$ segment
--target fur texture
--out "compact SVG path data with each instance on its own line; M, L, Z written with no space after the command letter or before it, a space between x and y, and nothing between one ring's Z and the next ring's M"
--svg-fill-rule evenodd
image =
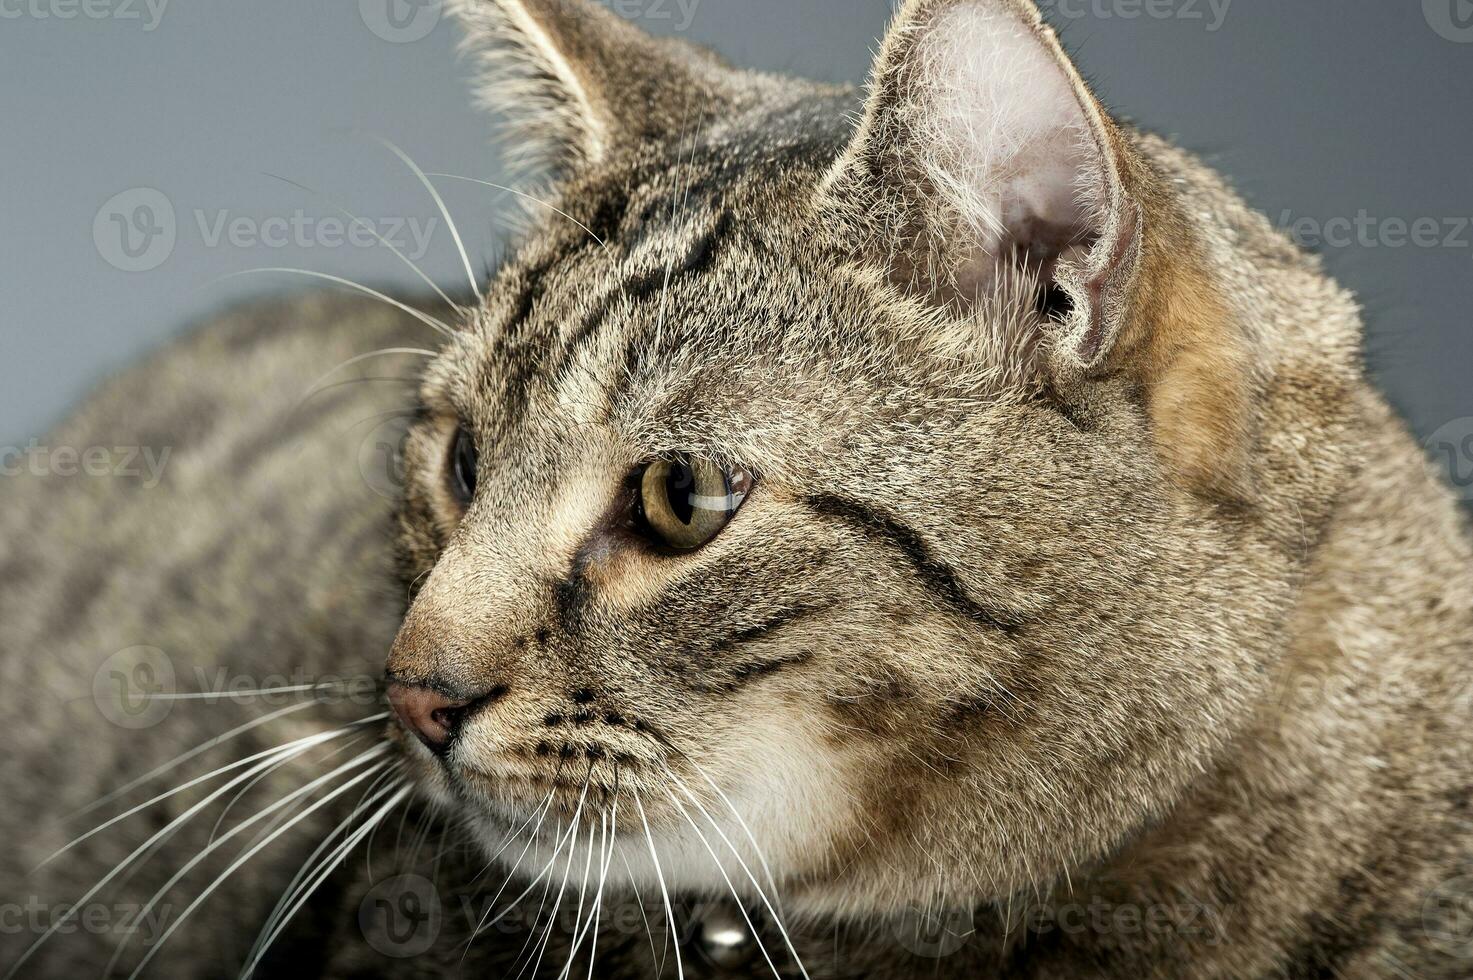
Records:
M659 952L661 929L705 920L689 905L735 893L766 942L736 973L852 977L1206 978L1467 976L1454 915L1469 896L1469 698L1461 676L1473 634L1473 551L1463 516L1362 372L1357 305L1194 158L1105 114L1027 0L908 0L883 45L857 128L852 93L737 71L687 46L653 42L598 7L569 0L460 0L471 44L512 88L489 82L485 101L520 100L554 170L535 227L422 375L407 439L396 548L401 590L375 588L388 571L386 506L329 488L336 409L289 428L239 414L246 389L223 349L249 349L255 382L278 392L348 356L349 329L391 344L398 317L319 302L246 317L293 324L268 336L239 323L216 327L107 392L67 432L94 442L151 430L148 419L203 420L157 496L58 497L40 480L6 487L6 698L66 690L112 651L160 635L185 663L305 664L342 675L390 644L387 677L465 701L454 740L434 754L395 723L384 731L426 841L348 840L380 854L327 879L313 905L333 940L285 935L277 949L333 976L508 974L560 975L565 961L607 977L721 973L692 943ZM686 453L756 474L733 521L699 551L655 549L626 520L641 467ZM97 745L106 725L84 709L64 724L29 727L3 773L19 820L61 813L108 789L117 761ZM232 912L205 906L155 962L201 976L245 955L212 939L258 923L303 859L291 846L243 874ZM419 874L448 911L423 950L395 960L387 931L359 914L390 870ZM72 898L119 860L115 837L98 835L33 886ZM28 962L48 975L106 960L109 942L60 935ZM165 725L105 746L156 765L202 736ZM44 833L6 859L7 882L73 835L47 821ZM154 888L208 839L184 836L130 886ZM458 432L479 449L471 500L453 492ZM171 534L131 577L120 554L162 520ZM511 925L477 937L462 909L500 908L517 893ZM540 930L548 895L579 909L581 926ZM289 838L310 849L341 808ZM955 928L920 939L915 910ZM37 783L59 750L74 776ZM290 716L318 732L331 714ZM137 596L159 594L140 625ZM73 545L78 527L112 531ZM632 906L639 930L611 924Z

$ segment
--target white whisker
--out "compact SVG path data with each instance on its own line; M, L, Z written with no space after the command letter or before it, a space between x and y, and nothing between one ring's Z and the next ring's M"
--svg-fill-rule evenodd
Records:
M278 925L284 921L283 915L297 897L300 884L316 870L314 863L323 852L356 821L362 812L392 790L392 786L377 790L378 784L386 777L391 779L398 769L391 766L366 790L364 795L350 813L331 830L323 838L302 863L263 924L248 954L248 962L256 961L263 956L266 948L275 936Z
M319 377L309 385L307 391L293 408L299 408L316 395L333 386L324 384L340 371L367 360L380 357L396 355L415 356L433 359L439 356L436 352L421 348L403 347L387 347L354 356L344 361ZM383 379L387 380L411 380L409 379Z
M271 814L341 774L381 756L389 747L387 743L380 743L346 763L300 787L231 829L199 851L195 856L181 866L149 899L138 914L140 920L145 919L163 897L189 872L234 837ZM110 976L114 967L127 947L132 936L131 930L123 936L103 972L103 976ZM277 835L315 811L310 808L261 844L246 853L253 854ZM355 779L327 796L318 805L325 803L356 783ZM380 770L386 763L382 763L361 774L360 779Z
M652 956L651 963L658 963L656 975L662 975L665 958L665 951L668 951L669 936L667 932L664 950L657 950L654 942L652 927L645 910L645 906L637 885L634 881L634 873L627 857L621 849L619 855L625 867L636 902L646 929Z
M271 766L278 756L300 754L315 745L343 734L341 730L299 740L284 748L269 750L266 759L234 778L157 831L129 854L61 915L55 918L51 925L11 966L6 975L6 980L16 975L21 966L53 935L58 931L103 888L143 853L147 851L156 843L169 837L197 814L238 785L254 776L259 770ZM70 843L47 859L43 864L120 819L149 805L143 804L112 820ZM165 796L170 796L219 772L193 781ZM252 760L244 760L223 769L235 768Z
M535 887L537 882L555 862L562 845L560 843L555 849L552 856L539 874L533 879L533 883L510 903L505 911L482 926L478 926L476 934L494 925L510 914ZM569 852L569 862L572 857L572 852L576 847L579 817L587 794L587 785L584 790L574 814L568 833L574 843ZM567 842L568 837L564 837L562 841ZM501 892L497 892L498 899ZM566 885L566 872L564 883Z
M724 832L697 798L676 774L667 771L667 773L690 799L693 805L697 807L731 852L742 869L749 879L771 915L798 967L803 976L807 980L808 976L805 968L789 937L780 915L736 848ZM720 863L713 850L712 857L717 860L719 871ZM693 829L701 836L699 831L691 820ZM681 807L677 799L676 806ZM702 835L703 844L706 840ZM726 873L722 870L723 878ZM683 814L684 809L680 807Z
M550 790L542 805L521 827L509 834L501 846L490 858L481 873L477 875L477 880L495 864L496 859L514 842L519 834L535 819L537 823L498 892L487 902L485 911L472 930L462 954L462 963L485 924L486 918L490 916L498 899L515 875L526 855L535 843L551 806L556 790ZM554 856L558 853L555 847Z
M669 928L668 937L675 937L678 932L668 891L659 862L653 838L637 787L631 783L631 787L640 815L653 864L655 868L665 906ZM674 942L677 965L677 980L684 980L683 965L678 937Z
M349 733L363 725L386 719L389 713L385 712L330 732L306 736L233 762L200 776L140 804L112 818L66 844L50 855L32 870L38 870L69 850L98 833L140 811L189 789L216 776L263 758L281 754L300 754L313 746ZM252 770L247 775L231 782L228 786L235 786L257 770Z
M324 690L341 687L354 682L349 679L341 682L297 685L263 689L195 692L179 692L163 694L142 695L141 699L164 701L199 700L212 700L223 701L246 697L266 696Z
M304 702L283 708L233 728L226 732L209 739L192 749L132 780L90 804L68 815L63 819L70 820L90 813L156 777L229 740L285 715L312 706L313 702Z
M533 879L533 885L541 879L544 883L536 912L527 931L526 937L513 962L521 961L524 956L529 956L528 951L538 939L538 927L542 920L543 913L546 909L552 885L552 879L551 875L540 873ZM560 828L555 839L562 840L562 832Z
M190 916L193 911L205 902L226 879L265 847L278 837L290 830L313 813L355 786L374 774L374 769L357 775L346 783L338 787L300 813L287 824L275 831L271 836L257 844L234 860L209 886L195 897L169 926L138 963L132 973L128 974L128 980L137 980L137 977L149 963L174 933ZM395 798L394 804L408 795L410 787L404 787ZM255 970L256 963L251 961L243 972L243 976L249 976L251 970ZM359 843L356 837L350 844ZM388 812L386 808L379 813Z
M350 819L356 819L356 816L370 805L370 798L376 798L375 793L384 782L398 778L401 783L407 784L408 780L402 778L404 763L401 759L399 764L384 771L365 789L350 815ZM365 844L365 870L369 882L375 881L372 867L372 851L378 830L382 828L382 821L373 826Z
M456 225L438 191L422 170L404 151L391 141L381 136L374 136L374 139L386 147L397 156L409 167L431 195L445 220L453 238L463 263L471 291L477 298L481 298L481 293L466 250Z
M222 809L215 822L207 839L207 844L213 843L217 834L235 805L261 781L291 760L283 760L276 763L270 768L258 774L235 793ZM324 762L361 743L362 735L332 749L319 763Z
M266 176L282 181L324 200L337 211L351 220L354 226L363 227L421 278L445 303L459 312L464 313L464 309L457 304L424 272L422 268L410 259L396 246L376 230L372 224L342 207L315 189L284 176L266 172Z
M493 866L496 860L517 838L535 820L537 825L529 836L529 840L513 867L513 873L520 864L522 858L535 841L552 803L556 790L550 790L541 806L517 828L509 833L501 846L488 860L478 878Z
M614 852L617 848L617 807L618 801L616 796L609 817L609 828L607 848L604 853L602 866L597 894L595 898L592 937L589 956L589 970L587 980L592 980L595 966L603 897L608 875L608 871Z
M707 783L727 807L742 829L747 839L751 844L761 866L769 888L780 905L781 893L763 852L750 828L737 809L715 781L692 759L687 755L683 757Z
M576 822L565 836L561 831L555 841L553 853L546 865L533 877L532 882L524 891L509 903L505 911L488 920L501 896L514 879L515 874L527 852L535 842L535 838L530 839L512 869L508 874L501 887L488 903L483 917L472 932L471 941L499 922L519 905L521 901L535 889L537 883L555 863L563 848L568 842L570 836L575 834Z
M666 788L666 792L679 813L686 819L692 830L708 852L731 893L738 910L745 922L764 959L774 975L781 980L781 973L776 966L766 948L755 925L746 910L745 905L730 878L727 874L719 857L699 828L672 791ZM803 971L805 979L807 974Z
M572 937L567 962L556 980L564 980L570 972L582 935L580 927L593 855L593 834L590 826L587 845L587 857L585 861L585 868L575 911ZM606 834L606 815L601 815L601 826Z
M570 973L577 951L586 937L592 936L592 946L590 952L590 974L592 973L597 944L597 931L601 916L601 904L613 851L610 841L611 832L610 823L610 814L601 814L599 878L594 900L590 908L590 917L581 930L577 929L577 917L575 917L574 939L567 963L558 980L562 980ZM592 857L591 837L590 833L589 853Z
M310 270L288 267L262 267L226 274L211 281L217 283L244 276L271 273L289 274L319 279L348 287L375 298L408 314L448 338L453 338L457 333L442 321L410 306L383 293L346 278Z
M580 828L579 821L581 803L572 821L572 829L573 837L566 861L563 877L558 887L545 936L539 945L535 963L532 967L531 975L535 979L557 923L557 916L563 897L566 892L568 879L570 874L572 862L576 852L577 840ZM585 783L585 795L588 787Z
M251 959L241 973L241 977L249 977L276 938L300 908L363 838L395 807L413 792L412 786L404 785L362 826L347 837L342 844L327 861L315 879L305 889L294 905L287 911L255 957ZM150 952L156 951L170 932L179 926L185 916L209 894L208 889L178 918ZM267 843L269 839L246 854L211 886L211 890L227 875ZM146 959L128 980L135 980L138 972L147 963ZM381 792L387 793L393 790L392 783ZM370 774L366 773L354 780L364 778Z
M573 860L576 854L577 840L579 834L581 813L586 799L590 783L586 778L580 799L570 822L572 841L565 864L563 879L560 883L545 933L539 944L535 963L531 963L532 968L531 975L535 979L557 923L557 917L567 886ZM524 964L523 971L519 971L519 979L528 964ZM590 829L590 847L591 845L591 827Z
M602 247L607 247L606 241L580 221L557 207L545 201L511 187L481 179L446 173L431 173L427 176L466 181L483 185L509 193L547 208L571 222L583 230Z

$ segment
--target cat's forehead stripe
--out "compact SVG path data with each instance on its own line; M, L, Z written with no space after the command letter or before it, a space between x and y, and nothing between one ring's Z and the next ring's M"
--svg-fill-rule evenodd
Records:
M705 196L689 202L680 188L642 208L638 221L621 238L610 239L601 247L580 242L533 262L515 280L516 298L510 305L513 313L496 335L485 362L485 383L498 392L501 405L526 407L538 389L563 404L600 402L619 393L633 363L654 352L662 338L679 340L681 324L668 322L667 294L692 277L708 273L718 262L735 224L731 212ZM645 215L665 214L664 224L650 228L642 224Z
M685 230L684 240L662 241L658 248L648 245L631 255L624 266L634 270L620 285L607 291L596 300L582 319L558 344L557 353L546 361L545 375L554 386L563 383L573 360L580 352L597 346L596 337L622 299L638 305L659 296L678 278L703 273L715 263L719 246L729 231L729 212L722 212L714 222L703 220ZM648 334L643 331L625 338L636 344ZM658 327L659 313L657 309L652 329Z

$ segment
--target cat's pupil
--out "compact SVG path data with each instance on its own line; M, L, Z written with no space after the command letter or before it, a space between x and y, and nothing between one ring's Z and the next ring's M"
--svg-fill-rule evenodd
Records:
M683 524L690 524L695 512L695 475L690 466L682 461L670 464L665 483L666 496L673 515Z
M451 490L462 505L467 505L475 495L478 460L478 452L473 436L462 427L457 434L453 452Z

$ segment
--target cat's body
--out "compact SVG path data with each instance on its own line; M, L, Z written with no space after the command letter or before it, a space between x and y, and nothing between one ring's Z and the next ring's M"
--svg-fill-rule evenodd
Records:
M111 386L51 443L173 447L157 489L47 477L5 485L3 690L17 748L5 759L6 887L73 901L163 823L138 816L98 834L30 880L22 873L112 810L67 823L61 817L214 734L287 703L255 701L233 712L183 701L149 729L117 728L93 696L93 676L113 652L141 644L166 650L184 691L227 673L298 683L377 673L412 598L389 665L403 722L389 739L444 818L399 832L399 810L316 895L315 914L277 944L282 964L335 976L561 973L575 929L556 930L542 957L513 925L467 938L512 866L553 874L513 903L523 924L562 891L581 910L579 877L610 882L593 969L607 977L721 973L697 942L663 949L667 914L686 932L685 901L740 890L783 974L817 977L1461 978L1473 971L1465 914L1473 889L1473 740L1465 668L1473 648L1473 553L1464 516L1361 370L1356 305L1196 160L1084 112L1101 142L1108 193L1069 220L1092 230L1048 245L1062 197L1033 185L998 199L996 220L956 221L987 195L932 199L997 162L956 169L963 143L907 165L908 131L948 135L924 99L950 52L914 53L938 18L1001 48L1023 74L1050 71L996 17L1030 17L1021 3L920 1L888 44L859 137L842 115L846 94L749 76L730 79L689 51L666 55L594 17L607 42L580 33L583 13L534 3L541 84L594 86L556 117L574 158L556 204L419 392L385 381L335 388L293 408L310 384L343 359L377 347L425 344L426 328L388 308L316 299L241 313ZM757 485L706 551L645 553L605 511L625 466L678 450L752 465ZM321 835L364 797L396 804L395 785L365 779L225 882L158 955L165 975L215 976L243 962L264 916ZM1018 230L1072 303L1032 313L958 240ZM414 413L395 582L385 480L364 468L393 413ZM198 760L226 761L381 710L361 703L295 711ZM513 841L493 874L486 858L546 791L545 813L588 836L565 854ZM116 936L53 935L26 965L48 977L104 964ZM617 91L649 97L632 150L618 148L623 109L599 102L608 44L635 76ZM122 889L144 899L208 841L213 808ZM457 506L440 471L457 428L475 431L480 475ZM706 845L747 855L715 877L675 815L701 819L728 801L747 822L707 819ZM478 695L472 718L429 723L403 700L419 689ZM374 917L424 886L440 910L431 927ZM223 829L306 781L300 769L265 779ZM255 835L211 856L174 894L174 915ZM527 32L526 10L512 2L466 14L473 28ZM688 116L640 85L694 90L725 108ZM4 935L3 965L38 937ZM747 956L737 974L770 972L763 956ZM950 929L917 932L917 908ZM1012 97L973 80L985 105ZM489 790L466 774L478 766L498 774ZM994 285L1003 299L965 306Z
M7 479L3 482L5 655L0 670L10 744L3 761L6 902L40 908L9 920L1 960L6 966L132 850L168 821L154 815L97 835L36 873L32 870L62 845L117 813L191 777L294 738L377 713L376 700L334 698L255 729L86 816L69 816L182 753L255 718L304 700L302 695L238 696L231 692L296 685L377 671L378 652L392 636L403 593L392 575L391 505L359 471L359 450L387 413L403 413L403 385L364 383L336 387L303 402L314 381L357 352L423 341L426 331L387 306L320 296L234 311L110 384L43 442L49 447L103 447L164 460L157 487L139 462L138 477L50 476ZM256 931L243 923L263 917L285 884L277 873L246 873L232 880L217 907L203 906L198 928L181 928L160 968L175 975L221 976L239 967ZM97 894L115 925L149 898L205 841L216 810L175 840L126 887ZM99 971L120 936L79 929L47 944L29 969L39 976L85 975ZM250 811L301 785L301 770L266 780L240 803ZM150 693L216 691L216 699L149 705L141 699ZM173 818L204 797L186 793L159 806ZM198 889L188 886L165 902L173 917ZM139 646L161 651L174 672L165 678L154 655L126 653ZM233 851L201 867L196 882L224 869ZM305 533L279 536L286 523Z

